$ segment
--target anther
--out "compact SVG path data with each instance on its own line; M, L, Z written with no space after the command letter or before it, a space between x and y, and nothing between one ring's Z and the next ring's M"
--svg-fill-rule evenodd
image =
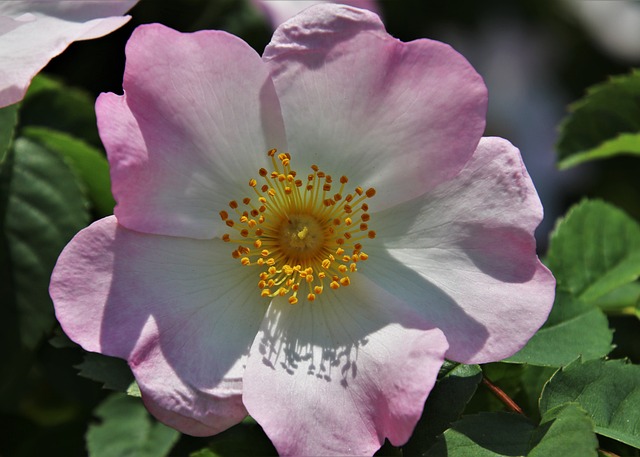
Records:
M316 301L326 285L335 290L350 285L349 274L357 271L357 262L368 259L358 241L365 237L374 238L376 233L369 229L368 205L362 200L375 196L375 188L356 187L351 193L344 193L348 178L344 176L339 177L340 189L332 194L332 176L327 174L314 164L305 184L304 178L298 179L296 171L290 168L291 155L271 149L268 154L273 165L272 169L260 168L258 172L263 181L259 186L257 179L249 179L248 184L256 194L257 203L249 197L230 201L228 205L238 215L231 215L226 211L220 211L219 216L226 225L235 229L238 234L232 239L229 233L222 235L222 241L239 243L231 255L245 266L258 265L258 289L263 297L284 296L291 305L299 303L298 294L305 290L304 296L309 302ZM245 206L240 211L238 201ZM352 216L358 213L358 219Z

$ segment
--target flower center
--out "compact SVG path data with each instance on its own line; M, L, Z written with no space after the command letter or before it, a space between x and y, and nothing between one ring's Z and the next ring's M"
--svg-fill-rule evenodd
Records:
M235 199L228 204L238 217L233 218L224 210L219 213L226 225L234 230L233 236L227 233L222 236L223 241L237 244L231 255L240 261L242 265L259 268L258 286L263 297L287 296L290 304L297 304L299 293L304 293L310 302L323 292L325 285L335 290L350 285L349 274L354 273L359 262L367 260L368 256L362 249L361 240L376 238L375 232L369 229L368 205L365 201L375 195L375 189L371 188L365 191L357 186L352 193L343 194L349 178L342 176L339 180L340 186L338 192L332 192L333 181L331 176L324 173L315 165L311 165L312 173L307 176L305 183L290 166L291 156L272 149L268 153L273 165L273 171L259 169L262 185L254 178L248 182L257 197L257 202L246 196L240 205Z

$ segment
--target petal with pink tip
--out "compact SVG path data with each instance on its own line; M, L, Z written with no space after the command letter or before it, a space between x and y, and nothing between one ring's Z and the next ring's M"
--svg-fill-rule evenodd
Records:
M472 155L484 130L487 99L486 88L481 78L463 57L447 45L426 39L403 43L387 34L379 17L370 12L333 4L320 4L307 9L278 28L262 56L270 68L282 107L290 153L303 170L314 162L330 174L339 176L343 174L364 187L374 186L380 192L376 203L378 211L418 196L455 175Z
M199 240L143 234L126 229L110 217L101 220L80 232L63 251L53 272L50 290L58 319L67 335L88 350L127 359L137 379L147 405L162 420L184 432L196 435L216 433L242 420L246 413L241 401L242 381L245 359L266 310L266 303L261 302L254 272L244 268L230 255L228 245L219 240Z
M112 179L118 220L123 226L142 232L199 238L209 238L220 234L218 212L226 207L230 200L244 197L249 191L248 183L267 162L267 151L272 148L285 149L284 129L278 100L266 67L256 52L238 38L221 31L202 31L189 34L177 32L158 24L137 27L127 45L127 61L124 80L125 98L118 100L111 94L101 97L96 106L100 133L114 169Z
M61 53L74 41L91 39L103 36L119 28L129 20L130 16L121 16L137 2L133 0L107 0L88 2L71 2L22 0L0 2L0 108L17 102L23 98L32 78L54 57Z
M393 445L401 445L408 440L421 414L425 399L433 386L447 348L447 343L440 330L427 326L422 319L407 309L393 297L362 276L354 276L351 285L336 292L324 291L319 300L312 303L303 300L292 306L284 300L273 301L252 347L245 372L243 400L249 412L261 425L281 455L372 455L384 442L386 436Z
M537 258L533 233L542 218L542 208L535 190L523 164L518 150L502 138L483 138L472 159L458 176L421 197L373 216L378 234L375 245L367 248L370 259L362 272L390 293L413 305L427 320L444 332L450 345L446 358L465 363L482 363L500 360L520 350L546 320L554 299L555 281L551 273Z

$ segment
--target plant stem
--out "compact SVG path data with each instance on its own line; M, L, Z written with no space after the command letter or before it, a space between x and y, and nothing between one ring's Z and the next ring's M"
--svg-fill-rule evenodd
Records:
M483 375L482 382L493 394L513 412L523 415L525 415L523 411L514 400L509 397L504 391L490 381L487 377Z

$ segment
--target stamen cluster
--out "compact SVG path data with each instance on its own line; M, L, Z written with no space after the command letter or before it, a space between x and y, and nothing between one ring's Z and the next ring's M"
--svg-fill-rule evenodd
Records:
M233 231L233 236L227 232L222 238L225 242L237 243L238 247L232 251L232 256L240 261L242 265L261 267L258 284L262 297L288 296L289 303L297 304L299 293L305 293L308 300L313 301L322 293L326 284L333 290L350 285L349 274L357 271L357 263L367 260L368 256L362 249L361 240L376 238L375 231L369 229L370 214L368 205L365 201L375 195L375 189L356 187L352 193L343 194L349 178L342 176L339 180L339 191L333 192L333 178L323 172L315 165L311 165L312 173L302 180L290 166L291 156L272 149L268 153L273 165L273 171L269 172L264 168L259 169L260 181L252 178L249 183L257 198L244 197L240 202L234 200L229 202L229 207L237 217L233 217L226 211L220 211L220 217Z

